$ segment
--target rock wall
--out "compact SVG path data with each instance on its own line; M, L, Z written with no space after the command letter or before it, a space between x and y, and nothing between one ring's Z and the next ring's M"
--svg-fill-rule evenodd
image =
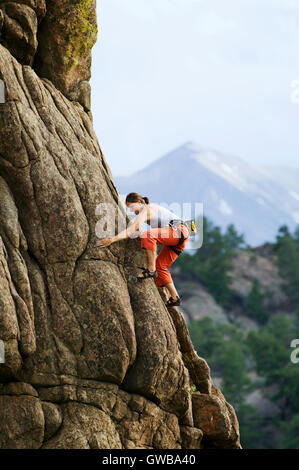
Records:
M110 171L93 130L91 111L81 90L88 90L90 51L95 39L95 2L26 0L21 2L0 2L0 77L5 87L5 100L0 106L0 336L5 348L5 362L0 364L0 448L7 448L240 448L238 424L234 411L211 381L208 364L194 352L183 317L177 308L167 310L164 304L166 293L151 280L136 283L137 266L146 264L145 255L137 239L128 239L100 251L95 245L96 206L104 201L115 206L115 218L128 222L128 217L120 201ZM67 26L72 14L77 22L75 42L71 42ZM198 392L192 394L191 387L194 383ZM66 66L61 59L70 58ZM82 41L87 46L80 49Z

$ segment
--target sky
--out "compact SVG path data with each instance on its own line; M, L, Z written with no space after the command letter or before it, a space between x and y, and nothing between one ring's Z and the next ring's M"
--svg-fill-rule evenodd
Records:
M92 51L92 111L95 130L102 150L114 177L132 174L189 140L210 149L240 157L253 165L277 165L299 167L299 0L97 0L98 39Z

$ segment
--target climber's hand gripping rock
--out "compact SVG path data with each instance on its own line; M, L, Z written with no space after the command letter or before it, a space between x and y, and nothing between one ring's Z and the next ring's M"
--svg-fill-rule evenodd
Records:
M112 238L108 238L110 237L106 238L105 238L101 240L96 241L96 246L100 247L101 248L107 247L112 244Z

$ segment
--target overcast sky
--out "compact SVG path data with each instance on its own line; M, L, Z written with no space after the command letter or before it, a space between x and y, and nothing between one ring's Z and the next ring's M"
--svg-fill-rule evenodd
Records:
M99 33L92 55L92 109L95 129L103 152L114 177L133 173L185 142L191 141L221 152L236 155L253 164L299 166L299 91L299 30L299 0L97 0L97 9Z

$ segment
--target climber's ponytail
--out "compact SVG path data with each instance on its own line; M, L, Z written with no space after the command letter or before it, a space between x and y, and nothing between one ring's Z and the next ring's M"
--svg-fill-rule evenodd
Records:
M149 204L150 202L148 197L142 197L142 198L146 204Z
M135 192L130 192L126 197L125 203L143 202L148 205L150 202L148 197L143 197L139 194Z

